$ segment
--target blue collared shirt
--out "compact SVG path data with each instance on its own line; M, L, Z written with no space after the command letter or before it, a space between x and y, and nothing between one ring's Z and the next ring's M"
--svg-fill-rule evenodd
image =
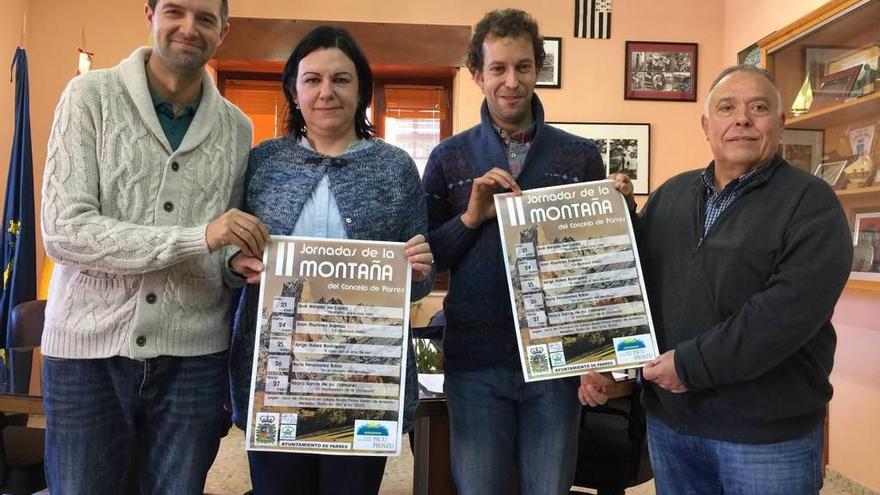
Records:
M306 201L290 235L309 237L347 239L347 232L338 205L330 188L329 180L326 173L321 179ZM356 151L374 145L370 140L357 140L348 146L346 153ZM308 141L304 136L299 144L305 148L313 150Z
M508 164L511 174L514 178L518 178L522 172L528 152L534 139L536 129L534 121L526 130L513 133L509 133L499 126L492 124L507 149Z
M166 137L172 149L176 151L184 138L191 124L199 106L202 96L200 91L198 96L190 103L184 106L180 112L175 116L172 104L162 99L150 89L150 94L159 122Z
M713 161L701 174L701 178L707 191L707 199L704 220L703 237L707 234L711 227L728 207L733 204L735 200L741 197L744 187L761 177L769 168L769 164L762 165L754 168L742 175L734 179L724 187L722 191L717 191L714 182L715 166Z

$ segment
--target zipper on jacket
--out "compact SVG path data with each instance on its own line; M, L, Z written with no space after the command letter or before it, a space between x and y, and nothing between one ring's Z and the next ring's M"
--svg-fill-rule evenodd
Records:
M697 200L698 222L696 226L700 234L698 243L692 252L691 257L691 261L695 258L699 251L702 245L704 237L704 231L706 202L702 194L698 193L696 200Z
M708 230L701 234L697 245L692 254L692 259L697 255L706 237L707 237L715 230L717 225L728 215L729 211L736 207L743 196L738 196L736 200L735 200L723 210L715 220ZM701 223L698 227L702 232L705 221L705 206L700 211L702 212L700 216Z
M698 243L692 253L691 258L691 259L695 258L699 251L702 245L703 241L703 237L701 236L698 242Z
M699 223L697 227L701 233L697 245L692 253L691 259L693 260L699 252L705 238L714 230L716 226L741 199L744 195L761 186L768 180L769 176L765 176L757 181L749 184L742 190L734 201L723 210L710 227L708 231L704 231L707 198L704 199L700 193L697 197L699 216ZM774 170L769 170L764 172L765 175L774 172ZM705 186L701 184L702 191L705 191ZM774 161L778 158L773 158Z

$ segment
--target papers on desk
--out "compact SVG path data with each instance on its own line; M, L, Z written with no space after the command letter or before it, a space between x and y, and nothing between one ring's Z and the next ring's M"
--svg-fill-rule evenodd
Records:
M625 371L612 371L612 376L615 381L622 381L627 379L631 376Z
M420 387L430 394L444 394L444 374L419 374L418 379Z

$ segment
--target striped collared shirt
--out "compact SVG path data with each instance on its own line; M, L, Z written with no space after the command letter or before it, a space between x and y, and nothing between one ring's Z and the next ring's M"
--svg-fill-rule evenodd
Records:
M701 174L702 181L707 191L707 198L704 219L703 236L705 236L724 210L740 197L743 190L747 185L759 179L769 168L769 163L752 169L728 183L722 191L717 191L714 182L715 166L713 161Z
M511 174L514 178L518 178L524 166L525 159L534 138L536 130L534 121L526 130L513 133L509 133L499 126L493 126L498 134L500 138L507 148L508 158L508 164Z

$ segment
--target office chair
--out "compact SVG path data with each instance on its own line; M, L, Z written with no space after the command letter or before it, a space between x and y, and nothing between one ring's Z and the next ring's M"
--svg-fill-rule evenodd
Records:
M653 477L648 451L645 412L640 402L641 386L638 381L634 385L632 395L610 400L605 405L593 408L585 406L582 411L578 447L578 455L574 486L597 490L598 495L623 495L626 488L646 482Z
M15 495L29 495L46 487L43 468L44 440L44 430L26 427L27 417L19 414L6 414L0 410L0 467L0 492ZM11 322L11 333L9 346L17 351L30 351L39 346L43 329L45 304L44 300L22 302L13 308Z

